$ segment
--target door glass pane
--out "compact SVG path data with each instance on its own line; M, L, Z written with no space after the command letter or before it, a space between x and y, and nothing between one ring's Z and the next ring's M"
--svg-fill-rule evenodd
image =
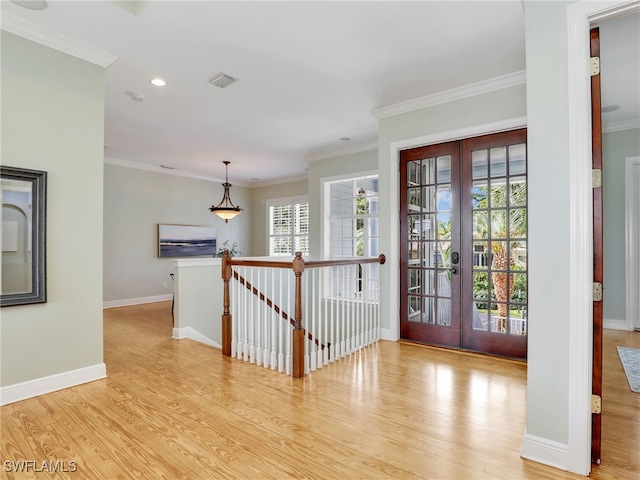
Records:
M427 269L423 271L423 277L424 285L421 293L424 295L430 295L432 296L436 294L435 275L435 269Z
M407 163L407 186L415 186L420 184L420 177L421 161L412 161Z
M420 287L421 283L420 281L421 275L421 271L417 269L408 269L408 294L413 295L420 294Z
M490 176L493 178L506 175L506 147L498 147L490 149Z
M474 181L472 187L472 209L487 208L488 206L488 189L486 181Z
M432 297L424 297L423 300L422 318L422 322L432 324L436 323L435 304L435 299Z
M437 182L440 184L445 183L449 183L451 180L451 156L447 156L437 157Z
M451 185L439 185L437 193L437 211L442 212L451 211Z
M451 265L451 258L450 260L451 252L451 242L444 241L446 242L437 242L438 254L438 268L449 268Z
M436 267L436 242L432 241L423 242L423 265L426 267Z
M436 236L436 221L435 223L436 215L434 214L428 214L422 216L419 222L419 229L421 233L423 239L428 240L435 240Z
M479 269L487 269L489 259L488 242L479 242L475 241L473 244L472 256L473 254L472 263L474 270Z
M473 235L475 239L488 239L489 229L488 220L487 222L488 215L488 211L477 211L472 213L473 221Z
M491 180L491 191L490 193L491 197L491 208L498 208L507 206L507 186L504 180L500 179L501 180Z
M409 212L420 212L421 204L422 203L421 196L421 190L418 186L414 188L409 188L407 191L407 200L408 208Z
M451 300L447 299L439 298L437 306L438 308L438 322L440 325L444 325L448 326L451 325Z
M436 196L437 186L428 186L423 188L423 208L425 212L436 212Z
M518 144L509 146L509 175L512 176L526 173L526 144Z
M411 321L417 321L417 322L421 321L421 297L415 296L408 296L408 320Z
M477 150L472 152L472 179L482 179L488 177L488 154L487 150Z
M523 273L517 273L513 275L513 290L511 295L511 299L513 302L526 303L527 301L527 274Z
M491 210L491 238L506 238L507 232L507 210Z
M435 176L435 165L436 161L435 158L431 158L423 160L422 167L422 173L421 184L426 185L435 184L436 179Z
M525 238L527 235L527 210L523 208L516 209L510 209L510 213L509 224L510 234L511 238Z
M509 194L510 206L526 206L527 196L527 190L526 179L527 178L523 177L510 178L510 192Z

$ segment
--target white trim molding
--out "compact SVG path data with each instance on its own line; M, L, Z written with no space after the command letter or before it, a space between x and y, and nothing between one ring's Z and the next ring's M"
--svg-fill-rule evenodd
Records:
M103 302L103 309L107 309L128 306L137 305L160 302L165 301L172 300L174 294L165 294L163 295L158 295L154 296L133 298Z
M633 120L623 121L610 123L606 125L603 125L603 133L611 133L615 132L628 130L633 129L640 129L640 119Z
M567 6L568 94L569 122L569 165L571 174L569 188L570 221L569 286L569 350L568 471L587 476L591 468L591 394L593 318L592 305L592 222L591 107L589 65L589 29L593 22L638 10L639 1L594 1L583 0ZM540 463L550 463L543 457Z
M0 405L5 405L27 399L90 382L107 378L106 365L103 363L98 364L36 379L2 387L0 389Z
M175 169L164 168L160 166L124 160L104 156L104 161L105 164L147 171L169 175L177 176L220 183L224 183L224 179L221 179L195 174L181 170ZM234 182L235 185L243 186L245 185L240 185L236 182Z
M93 48L32 23L11 14L3 12L1 20L1 28L8 32L62 52L100 66L107 68L118 58L108 53Z
M378 146L378 140L354 146L350 148L346 148L312 154L306 157L307 161L310 162L324 160L341 156L369 151L377 150Z
M191 327L185 327L181 328L173 328L172 334L172 338L179 340L186 339L190 339L219 349L223 348L219 344L197 331Z
M521 452L521 457L527 459L554 467L564 471L568 471L568 445L553 441L530 434L525 431Z
M371 113L377 120L397 115L465 98L526 83L526 71L523 70L505 75L486 80L440 92L408 101L374 109Z
M614 330L625 331L632 330L632 328L628 328L626 320L618 319L603 319L603 329Z

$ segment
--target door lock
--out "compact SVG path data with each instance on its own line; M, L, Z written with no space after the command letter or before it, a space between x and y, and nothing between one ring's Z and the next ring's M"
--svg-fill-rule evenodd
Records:
M452 264L457 265L459 262L459 253L457 252L452 252L451 258Z

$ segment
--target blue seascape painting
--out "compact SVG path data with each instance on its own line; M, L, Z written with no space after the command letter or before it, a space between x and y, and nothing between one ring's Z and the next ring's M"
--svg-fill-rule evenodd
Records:
M216 249L216 229L213 227L197 226L169 225L158 224L159 250L159 257L211 256L215 255Z

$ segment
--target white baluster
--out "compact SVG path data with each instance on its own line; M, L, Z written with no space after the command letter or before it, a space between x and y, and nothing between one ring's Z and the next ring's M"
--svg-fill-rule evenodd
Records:
M290 270L287 269L287 290L286 288L287 307L286 311L288 312L289 318L286 323L286 337L285 341L286 343L285 347L286 357L286 375L291 375L291 359L292 337L292 327L290 323L293 317L291 316L293 313L291 297L292 294L291 289L291 279L293 275L291 275Z
M305 289L306 296L311 296L311 303L312 307L310 312L312 329L311 329L312 337L310 341L310 363L309 367L310 371L315 371L317 368L316 363L317 357L316 342L319 342L319 329L316 322L317 317L316 312L316 286L315 271L311 270L308 275L312 275L311 281L307 277L307 288L310 281L311 282L311 288Z
M237 348L237 340L238 336L237 325L237 294L238 290L236 282L233 275L233 268L231 278L229 282L231 307L230 305L230 313L232 317L232 323L231 327L232 331L231 352L231 357L236 356Z

